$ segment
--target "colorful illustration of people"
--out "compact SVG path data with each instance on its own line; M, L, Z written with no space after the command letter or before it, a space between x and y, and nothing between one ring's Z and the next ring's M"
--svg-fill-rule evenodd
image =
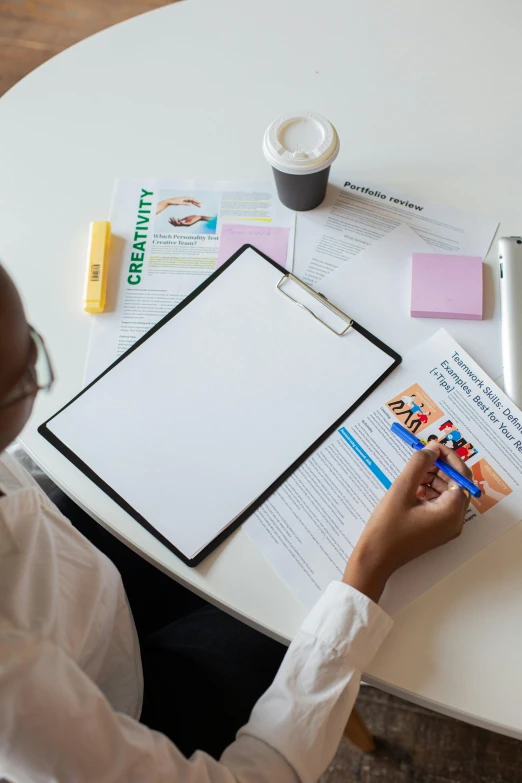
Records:
M491 486L487 480L479 481L474 483L478 484L481 487L483 492L486 496L491 498L497 502L501 501L505 498L505 494L494 489Z
M388 407L395 412L402 409L407 405L415 405L415 399L416 395L414 392L411 396L405 395L398 400L388 403Z
M424 403L419 402L418 405L415 399L417 394L412 393L411 396L405 395L398 400L393 401L387 404L397 417L405 415L404 425L414 433L418 430L421 425L428 423L428 417L431 416L431 412L424 409ZM416 418L412 420L412 417L417 414Z
M447 420L437 429L444 434L439 440L440 443L452 449L465 461L466 461L479 452L473 446L462 434L459 429L455 426L451 420Z

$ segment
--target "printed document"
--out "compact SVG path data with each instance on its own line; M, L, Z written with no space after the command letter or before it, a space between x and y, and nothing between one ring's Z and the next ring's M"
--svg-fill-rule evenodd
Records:
M295 213L279 203L273 183L179 181L155 179L117 180L111 211L111 240L106 312L94 316L84 381L89 383L190 293L215 270L222 230L228 223L248 227L278 227L286 229L284 250L279 250L279 262L291 271L294 247Z
M352 181L348 177L329 184L326 200L316 209L299 215L296 240L296 274L313 286L328 273L369 247L375 242L403 223L409 225L436 253L473 255L485 258L498 226L498 222L409 194L403 194L392 188L374 185L366 181Z
M246 523L245 528L271 564L305 607L310 608L330 581L341 578L346 562L375 506L404 467L413 451L390 431L391 423L398 421L425 442L434 439L455 450L471 469L475 483L482 489L482 497L471 500L463 532L459 538L403 567L391 579L380 602L388 612L395 613L479 551L521 519L522 495L522 413L445 330L441 329L431 339L417 347L375 392L348 418Z

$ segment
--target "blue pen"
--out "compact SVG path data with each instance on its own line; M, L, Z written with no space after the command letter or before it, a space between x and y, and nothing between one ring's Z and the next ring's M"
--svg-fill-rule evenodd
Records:
M454 481L462 488L468 491L470 495L476 498L480 497L482 493L479 487L463 476L444 461L438 458L434 464ZM400 437L406 444L411 446L416 450L420 450L424 448L423 444L414 434L410 432L400 424L395 421L391 426L391 431Z

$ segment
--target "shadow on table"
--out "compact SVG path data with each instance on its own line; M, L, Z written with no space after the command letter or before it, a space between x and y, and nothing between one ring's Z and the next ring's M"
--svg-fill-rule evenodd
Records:
M112 234L110 241L110 261L108 273L105 312L113 312L116 308L120 278L123 260L125 241L122 237Z
M493 270L489 264L485 263L483 265L483 320L494 319L495 303L495 280Z

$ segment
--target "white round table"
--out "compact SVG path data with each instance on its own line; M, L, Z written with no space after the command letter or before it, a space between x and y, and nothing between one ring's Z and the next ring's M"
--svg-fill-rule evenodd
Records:
M60 54L28 76L0 100L0 255L22 292L30 322L46 336L59 379L51 396L41 395L21 443L49 475L82 507L131 547L188 587L246 622L279 639L291 640L304 613L241 529L196 570L186 567L37 434L37 425L80 390L91 320L81 311L88 223L108 217L113 182L116 176L264 180L271 176L261 152L262 134L270 119L293 108L310 107L334 121L342 146L336 170L501 219L503 235L522 232L519 77L522 6L512 3L438 1L435 5L406 0L399 3L347 0L265 0L262 4L239 0L187 0L117 25ZM398 615L394 629L366 675L367 681L419 704L522 739L522 525L517 526Z

